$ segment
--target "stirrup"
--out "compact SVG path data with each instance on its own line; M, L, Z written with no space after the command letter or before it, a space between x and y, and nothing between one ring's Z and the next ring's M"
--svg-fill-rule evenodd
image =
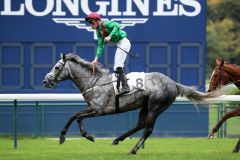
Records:
M121 92L120 90L119 95L121 95L126 94L130 92L129 86L127 85L123 87L122 86Z

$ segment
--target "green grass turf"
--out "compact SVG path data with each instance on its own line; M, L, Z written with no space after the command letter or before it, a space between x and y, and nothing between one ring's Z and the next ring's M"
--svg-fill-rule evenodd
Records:
M134 159L139 160L187 160L235 160L239 159L240 154L231 152L237 141L237 138L229 138L208 140L207 138L150 138L146 141L144 149L140 149L137 155L126 155L136 143L138 138L127 139L116 146L111 145L112 139L97 139L94 143L82 138L73 140L68 139L63 145L58 145L58 140L54 140L45 138L32 139L28 138L23 138L18 140L18 149L13 149L13 140L8 138L0 138L0 160L123 160L130 160Z

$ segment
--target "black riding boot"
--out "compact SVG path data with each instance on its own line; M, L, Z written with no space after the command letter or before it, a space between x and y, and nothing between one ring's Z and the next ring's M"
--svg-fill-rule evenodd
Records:
M122 88L120 92L120 94L125 94L130 92L130 91L129 87L127 83L127 79L123 69L122 67L118 67L116 72L119 74L119 78L122 83Z

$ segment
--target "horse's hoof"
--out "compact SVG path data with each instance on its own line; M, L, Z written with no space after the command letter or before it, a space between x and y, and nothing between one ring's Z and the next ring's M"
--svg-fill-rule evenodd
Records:
M60 135L59 144L63 144L65 142L65 138L64 135Z
M91 141L94 142L94 138L90 135L86 135L86 138Z
M233 150L232 153L239 153L239 150Z
M137 153L132 151L127 154L128 155L137 155L135 154Z
M233 153L239 153L239 148L235 148L232 152Z
M112 143L112 145L118 145L118 141L116 140L115 139Z
M214 134L209 133L211 134L208 135L208 139L213 139L214 138Z
M136 155L137 151L136 149L132 149L130 153L127 155Z

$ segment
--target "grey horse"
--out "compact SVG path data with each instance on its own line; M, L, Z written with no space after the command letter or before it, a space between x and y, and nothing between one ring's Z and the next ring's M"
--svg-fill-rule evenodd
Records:
M84 118L109 115L139 109L139 119L135 127L113 140L112 144L116 145L123 140L139 130L144 129L143 135L131 151L130 154L136 154L138 150L153 131L154 125L158 116L168 108L175 100L177 96L184 96L188 99L194 102L203 102L208 98L213 98L217 96L216 92L204 93L198 91L191 87L188 87L175 82L163 74L155 72L153 73L145 73L145 90L140 90L128 95L123 95L119 97L119 108L117 111L115 104L115 94L114 87L112 83L112 75L108 70L98 65L94 67L91 63L81 59L78 55L71 53L61 56L61 58L52 69L51 72L46 75L43 83L46 88L51 88L61 81L66 80L72 80L83 94L84 99L88 105L85 109L72 115L64 127L61 131L60 140L60 144L64 143L66 133L71 124L76 119L81 133L81 135L91 141L94 141L93 137L85 131L84 127L82 122Z

